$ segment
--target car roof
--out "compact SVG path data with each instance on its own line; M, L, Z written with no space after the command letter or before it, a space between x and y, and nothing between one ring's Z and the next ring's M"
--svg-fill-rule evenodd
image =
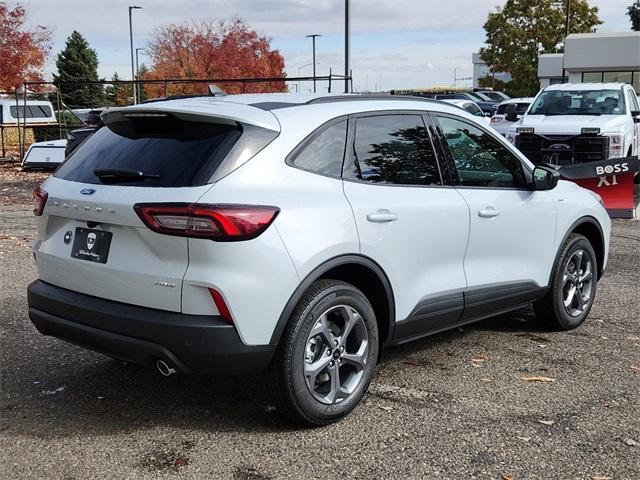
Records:
M245 123L280 132L281 128L279 119L284 116L280 112L295 110L296 114L316 112L319 118L330 118L354 113L385 110L428 110L454 113L459 116L463 114L459 108L438 100L421 97L398 95L324 94L271 93L267 94L249 94L182 97L155 100L137 105L110 109L102 113L102 119L106 125L121 120L124 116L149 114L153 112L165 112L186 117L212 117L229 121ZM464 112L465 116L475 120L473 116Z
M500 105L503 105L517 103L531 103L534 99L534 97L519 97L515 98L512 98L505 100L500 103Z
M615 82L608 83L576 83L556 84L548 86L543 90L548 91L577 91L600 90L615 90L622 89L625 83Z

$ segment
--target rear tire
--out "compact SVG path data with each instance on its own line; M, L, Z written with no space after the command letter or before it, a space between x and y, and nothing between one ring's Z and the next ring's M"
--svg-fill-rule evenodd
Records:
M339 420L352 411L362 399L374 374L378 356L378 331L375 314L369 301L360 290L345 282L332 280L319 280L312 284L294 310L285 329L275 356L268 370L269 382L280 413L294 422L317 426L330 424Z
M570 330L579 326L586 320L594 301L597 285L597 258L592 246L586 237L578 234L571 234L563 246L553 272L549 291L544 297L533 304L537 318L556 330Z

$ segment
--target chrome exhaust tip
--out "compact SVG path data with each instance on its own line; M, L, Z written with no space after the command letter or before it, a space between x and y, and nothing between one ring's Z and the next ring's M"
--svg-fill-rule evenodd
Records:
M164 360L158 359L156 362L156 367L159 373L164 376L168 377L176 373L176 370L168 365Z

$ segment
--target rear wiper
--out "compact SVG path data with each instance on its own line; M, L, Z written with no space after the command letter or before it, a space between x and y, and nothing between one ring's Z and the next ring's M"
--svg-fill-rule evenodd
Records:
M104 168L98 168L100 169L95 169L93 173L100 179L102 183L109 183L144 181L144 179L156 179L160 178L160 174L148 174L138 170L132 169Z

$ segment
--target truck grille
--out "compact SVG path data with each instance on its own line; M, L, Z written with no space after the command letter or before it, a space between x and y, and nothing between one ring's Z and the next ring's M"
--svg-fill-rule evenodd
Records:
M585 134L573 135L540 135L533 133L520 133L516 138L516 146L533 164L548 163L559 165L570 165L608 159L609 137Z

